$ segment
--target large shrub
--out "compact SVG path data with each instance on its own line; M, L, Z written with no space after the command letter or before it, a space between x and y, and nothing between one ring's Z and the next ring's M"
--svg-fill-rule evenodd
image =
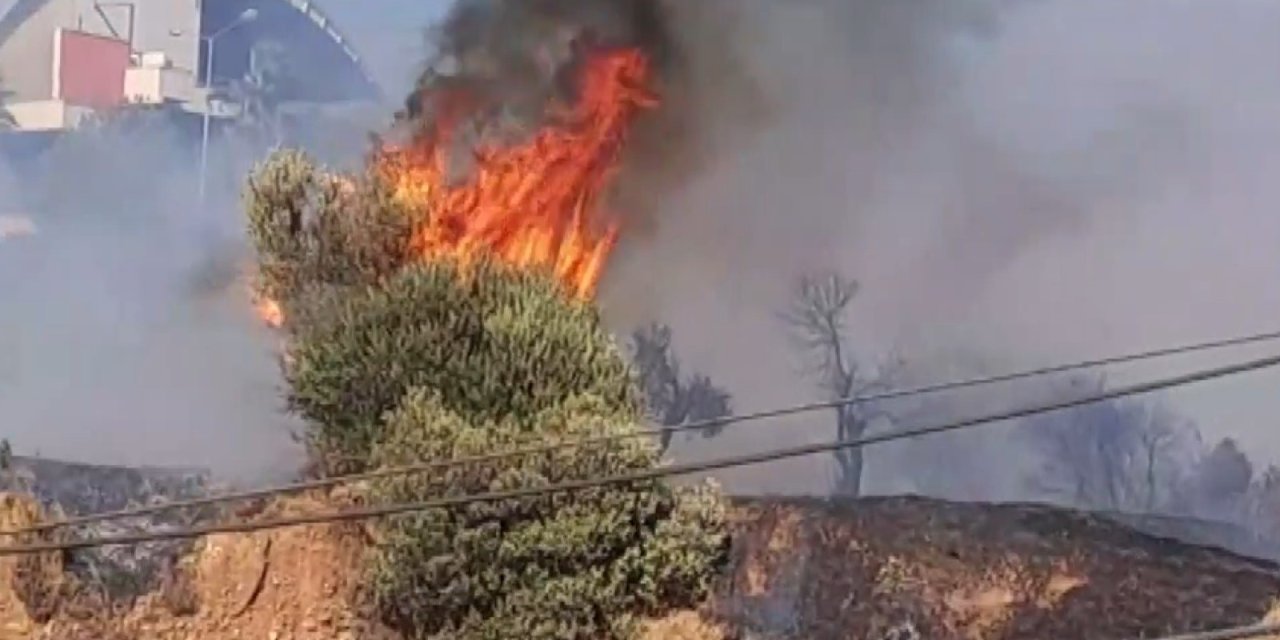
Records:
M438 392L446 407L474 420L529 419L576 394L596 395L634 420L640 412L630 372L592 306L569 301L552 279L488 262L470 265L464 275L453 262L433 262L412 265L380 286L369 287L342 300L326 319L298 328L289 355L290 405L314 424L312 443L323 453L349 461L363 459L375 439L383 413L395 408L410 388L421 387Z
M300 152L288 150L275 153L252 173L243 195L250 236L258 255L258 292L282 304L291 325L305 324L317 308L327 308L333 297L350 288L372 285L401 269L410 259L409 245L413 228L412 214L396 205L387 187L373 174L352 178L333 175L316 166L310 158Z
M372 570L374 598L385 618L419 638L501 638L592 639L629 637L635 616L696 604L704 596L724 543L724 511L710 488L677 491L656 480L582 491L436 510L389 521ZM594 397L577 397L555 404L527 421L510 419L476 423L449 409L440 393L415 388L387 421L385 437L374 450L376 463L392 465L423 459L451 459L533 444L548 439L571 439L622 433L634 428L629 410L620 412ZM379 500L400 501L538 486L650 468L657 463L656 447L648 440L629 440L601 447L570 449L512 460L509 464L460 466L437 473L378 482L374 489Z
M286 372L291 407L309 421L309 442L328 472L457 458L554 441L633 432L643 414L635 379L593 306L571 299L552 277L480 260L462 267L450 261L414 261L406 249L412 228L383 197L343 195L343 185L322 175L300 155L278 157L260 170L249 190L250 223L262 263L260 289L285 305L289 335ZM370 591L381 615L411 638L465 640L520 638L555 640L609 640L630 637L635 618L697 603L704 596L726 542L724 508L713 488L676 489L654 480L588 490L418 513L383 521L368 569ZM551 484L654 468L660 459L652 441L632 439L376 481L369 490L375 502L403 502ZM384 261L376 256L379 245L392 251ZM365 215L372 229L360 230Z

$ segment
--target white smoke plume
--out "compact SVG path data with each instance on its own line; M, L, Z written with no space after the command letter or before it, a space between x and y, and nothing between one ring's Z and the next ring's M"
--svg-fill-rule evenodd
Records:
M740 411L812 399L812 387L799 377L775 317L794 275L815 267L838 267L864 284L853 310L860 340L869 355L895 346L925 379L969 372L952 354L974 355L988 370L1040 364L1267 329L1280 310L1274 242L1280 221L1271 211L1280 184L1268 179L1280 162L1280 74L1274 73L1280 6L1248 1L987 0L709 0L666 4L694 90L667 99L697 113L699 157L686 178L640 199L657 214L637 220L610 272L601 302L620 329L655 319L672 323L683 359L732 388ZM282 424L270 343L228 293L202 297L197 283L224 243L235 248L240 225L232 198L244 168L223 170L215 218L193 215L190 153L158 141L159 153L109 145L96 166L72 153L47 184L10 183L16 206L32 205L38 232L0 243L0 425L20 450L100 461L265 466L292 451ZM1260 460L1280 458L1280 440L1269 435L1271 407L1257 397L1274 379L1257 377L1169 394L1171 402L1196 417L1207 436L1237 435ZM688 457L831 437L830 418L822 416L752 427L683 451ZM804 460L725 476L739 491L822 490L827 479L821 465ZM982 478L1004 442L993 434L967 464L975 493L999 492L1002 480ZM897 486L914 471L870 454L872 487ZM1037 399L998 393L978 405Z
M209 207L202 211L197 200L197 149L164 116L143 114L130 123L92 127L63 136L33 165L8 173L2 186L5 211L33 222L34 233L7 237L0 245L0 436L10 439L17 453L99 464L201 466L234 479L288 474L297 460L281 398L272 339L254 320L245 286L238 284L244 257L236 190L255 153L215 143L211 166Z
M864 285L852 313L868 355L894 347L927 379L971 371L950 362L956 352L977 357L988 370L1005 370L1268 330L1280 316L1280 260L1277 253L1280 151L1280 75L1274 72L1280 6L1243 0L1210 3L1086 0L902 2L813 0L735 3L746 20L738 41L743 65L767 98L769 122L739 127L727 123L716 137L717 159L664 205L646 240L625 246L604 295L609 312L623 324L657 318L671 323L684 358L730 387L741 410L812 399L812 387L799 378L775 316L793 276L808 268L837 267ZM1236 435L1262 463L1278 458L1280 442L1271 432L1273 374L1172 392L1167 401L1197 420L1208 438ZM832 437L831 416L821 415L787 424L752 426L685 453L692 456ZM822 490L827 479L820 464L807 460L727 475L742 491ZM902 487L915 470L871 453L872 488ZM986 474L1004 445L996 438L948 464ZM1025 385L983 396L996 405L1044 400ZM1187 359L1141 367L1141 374L1160 375L1215 359Z

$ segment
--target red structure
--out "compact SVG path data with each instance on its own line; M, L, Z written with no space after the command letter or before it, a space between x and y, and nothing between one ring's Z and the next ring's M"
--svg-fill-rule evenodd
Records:
M62 100L70 105L101 109L117 106L125 102L124 92L126 71L130 64L130 46L125 41L72 30L58 29L55 35L53 98Z

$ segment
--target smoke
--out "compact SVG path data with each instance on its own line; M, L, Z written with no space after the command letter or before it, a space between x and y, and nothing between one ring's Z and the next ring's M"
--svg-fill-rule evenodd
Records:
M575 52L583 43L641 46L655 59L664 108L635 130L614 205L625 217L623 239L600 294L605 313L621 332L653 320L670 323L683 360L733 390L736 410L747 411L813 399L816 388L801 376L776 315L800 272L833 267L862 282L852 317L860 355L869 360L891 350L903 355L916 382L1113 354L1264 330L1280 309L1273 244L1280 222L1268 209L1279 194L1267 178L1278 163L1280 79L1270 67L1280 45L1269 28L1280 8L1239 0L1215 3L1085 0L792 0L601 0L460 0L435 34L436 51L419 86L462 88L486 107L484 124L526 131L546 115L545 104L569 90ZM1019 465L997 463L1015 455L1005 425L868 454L873 489L908 490L951 484L971 498L1014 497ZM1263 457L1280 458L1280 440L1265 435L1271 407L1230 397L1224 385L1171 392L1167 401L1196 419L1209 439L1235 434ZM714 441L688 443L676 455L690 457L831 439L831 416L818 415L727 431ZM943 398L903 413L937 420L1049 399L1053 389L1033 383ZM829 479L822 464L801 460L725 474L737 491L823 491ZM433 117L416 92L407 105L411 118ZM1140 368L1145 375L1202 363L1183 361ZM1110 376L1119 383L1139 369Z
M576 51L583 46L637 47L646 50L660 67L671 56L668 26L659 4L651 0L609 0L602 2L584 3L567 0L460 0L442 22L429 30L434 52L419 83L421 87L431 89L451 85L465 88L473 99L489 107L541 121L549 99L566 97L573 90L569 84ZM418 116L425 107L422 93L415 93L408 98L409 116Z
M739 122L761 110L753 83L737 69L734 38L739 24L731 3L723 3L712 13L703 7L661 0L605 0L587 3L565 0L460 0L431 32L432 52L402 114L410 130L424 123L450 121L449 131L461 131L449 165L458 175L465 175L477 144L524 142L543 125L562 122L568 106L577 100L581 65L590 52L614 48L643 50L652 72L651 85L662 95L663 109L643 115L625 147L624 174L613 192L611 212L625 212L631 237L638 237L651 223L668 195L699 170L721 121Z
M602 299L610 316L622 326L654 319L670 322L682 356L733 390L740 411L809 400L815 391L798 373L775 315L797 273L835 266L864 285L852 311L865 358L893 349L903 353L918 379L933 380L975 369L951 366L957 354L977 357L990 372L1266 330L1280 314L1275 240L1280 222L1272 210L1280 191L1270 176L1280 164L1280 79L1272 68L1279 46L1272 29L1280 9L1264 3L1112 3L1101 0L894 2L814 0L803 2L737 2L734 63L762 95L766 119L719 121L708 159L688 182L661 194L661 212L614 262ZM1229 395L1232 386L1260 396L1267 377L1171 392L1166 400L1198 420L1208 439L1236 434L1262 459L1276 459L1280 442L1269 434L1271 405ZM979 497L1007 497L1016 473L996 460L1017 456L1000 425L979 434L959 434L935 448L934 463L958 469L955 482L982 487ZM831 416L750 427L683 451L691 457L831 438ZM725 475L731 487L744 491L823 490L828 479L820 464L807 460ZM869 454L873 489L910 488L924 458L887 455ZM963 407L995 407L1047 399L1030 384L963 398ZM679 46L689 55L725 51L724 42L698 38L714 26L683 23ZM1141 368L1152 376L1203 363L1185 359ZM703 122L717 110L695 102Z
M239 183L256 154L217 143L211 156L208 209L197 206L197 136L162 113L143 113L60 136L40 159L2 174L5 211L26 214L35 222L36 234L0 242L0 436L10 438L17 453L104 464L204 466L232 478L253 479L291 471L294 455L270 336L255 323L240 277L245 258L237 198Z

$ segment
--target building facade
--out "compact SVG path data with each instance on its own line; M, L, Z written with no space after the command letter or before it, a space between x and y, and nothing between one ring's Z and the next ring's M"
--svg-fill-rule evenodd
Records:
M309 0L0 0L0 105L9 113L12 127L24 132L72 129L92 113L130 104L164 105L194 113L233 118L239 111L224 89L244 79L253 69L260 44L271 41L285 50L290 65L273 90L276 102L321 105L374 102L381 96L358 55L323 12Z

